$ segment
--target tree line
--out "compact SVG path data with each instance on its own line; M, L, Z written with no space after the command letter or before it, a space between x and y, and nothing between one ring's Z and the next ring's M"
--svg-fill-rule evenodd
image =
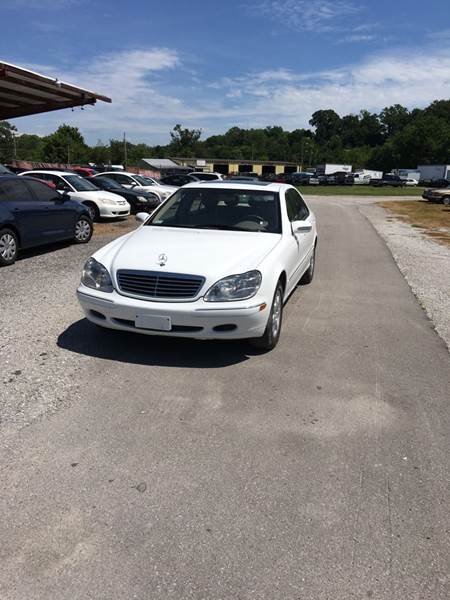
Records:
M5 121L0 122L0 162L6 162L13 158L41 162L115 164L123 164L126 156L127 165L137 165L142 158L188 157L257 160L292 161L307 166L327 162L351 164L355 167L363 167L386 171L396 167L415 167L419 164L447 164L450 159L450 100L436 100L423 109L416 108L411 110L398 104L385 108L378 113L363 110L358 114L339 115L333 110L317 110L309 121L311 128L301 128L288 131L279 126L245 129L233 126L224 134L211 136L202 141L201 129L189 129L177 124L170 133L170 142L166 145L135 144L122 140L112 139L106 144L100 140L93 147L87 144L78 128L63 124L52 134L42 137L30 134L17 135L16 127Z

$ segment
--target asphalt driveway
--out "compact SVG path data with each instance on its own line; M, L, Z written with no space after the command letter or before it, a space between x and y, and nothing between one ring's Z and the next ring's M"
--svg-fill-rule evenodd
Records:
M388 600L446 600L450 595L450 511L449 506L450 356L415 299L385 245L354 203L319 197L311 202L320 223L317 272L313 284L298 288L286 306L281 343L271 354L259 354L238 343L206 343L99 331L83 319L74 296L81 263L100 240L87 247L62 246L50 254L35 254L0 272L0 364L1 461L0 466L0 600L224 599L257 600L342 600L370 598Z

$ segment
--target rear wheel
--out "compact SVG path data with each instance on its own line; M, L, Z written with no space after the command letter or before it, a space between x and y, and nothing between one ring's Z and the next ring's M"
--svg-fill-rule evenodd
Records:
M100 213L98 208L94 203L88 202L90 203L85 203L85 205L89 212L92 221L97 223L100 219Z
M0 232L0 266L6 266L10 265L14 263L17 257L18 253L18 240L16 234L12 230L8 229L2 229Z
M450 196L444 196L443 201L443 203L445 206L449 206L450 204Z
M92 236L93 230L92 221L85 216L78 217L75 227L75 231L74 240L76 243L81 244L89 242Z
M279 281L276 288L268 320L265 331L262 337L251 340L251 344L255 347L267 351L272 350L277 344L280 337L283 312L283 287L280 281Z

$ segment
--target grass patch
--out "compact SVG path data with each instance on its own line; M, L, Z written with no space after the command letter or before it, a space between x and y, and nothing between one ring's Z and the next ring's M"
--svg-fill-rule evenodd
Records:
M130 215L124 219L111 221L103 221L98 223L94 223L94 236L113 235L118 237L127 233L137 228L138 224L135 219L135 215Z
M375 187L368 185L338 186L331 186L297 186L300 192L308 196L314 196L318 195L329 196L353 196L376 197L391 196L396 197L421 197L425 187L406 187L402 188L388 187Z
M440 243L450 247L450 208L440 203L436 203L419 200L413 201L389 201L376 203L398 218L416 228L420 228L425 235Z

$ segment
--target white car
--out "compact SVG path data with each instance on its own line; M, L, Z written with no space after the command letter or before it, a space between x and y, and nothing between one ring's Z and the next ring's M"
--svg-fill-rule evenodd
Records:
M299 282L309 283L313 279L317 240L316 219L295 187L284 184L268 183L250 184L219 182L198 182L181 187L151 215L139 213L136 218L142 224L136 230L115 240L98 251L86 261L77 295L87 318L98 325L109 328L153 335L177 336L201 339L251 339L258 347L269 350L277 344L281 329L283 305Z
M93 221L97 221L101 218L109 218L125 217L130 214L130 205L126 200L117 194L99 189L85 178L71 172L59 171L51 171L37 170L20 173L20 175L27 176L31 176L54 184L56 190L61 193L67 193L72 199L80 202L88 208L91 217Z
M164 185L152 178L127 172L118 172L114 171L112 172L104 172L93 176L93 180L98 176L106 176L114 180L123 186L129 189L141 190L151 192L157 194L162 202L163 201L179 188L175 186Z
M208 181L223 180L224 178L222 174L216 172L212 172L192 171L194 172L190 172L187 174L199 180L204 181Z
M407 186L416 186L419 184L418 180L417 180L413 178L406 178L404 181L404 185Z

